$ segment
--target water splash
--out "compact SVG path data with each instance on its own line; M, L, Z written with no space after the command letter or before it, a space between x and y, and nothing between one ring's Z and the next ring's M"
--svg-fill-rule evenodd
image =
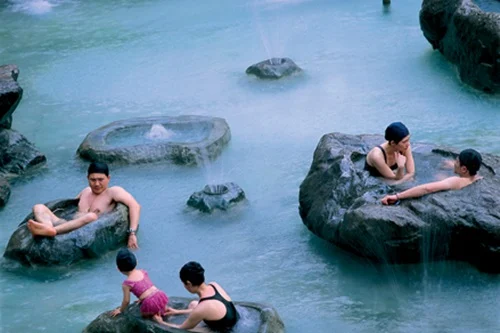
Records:
M10 7L13 12L20 12L32 15L40 15L45 14L52 11L53 6L54 7L58 5L45 0L34 0L30 1L22 0L9 0Z
M160 124L153 124L150 130L145 135L145 137L149 139L154 140L168 139L172 137L173 133Z

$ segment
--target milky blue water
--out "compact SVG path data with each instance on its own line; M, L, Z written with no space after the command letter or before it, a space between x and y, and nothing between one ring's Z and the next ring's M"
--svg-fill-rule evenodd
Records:
M143 205L138 256L140 268L148 270L154 282L170 295L189 296L178 279L178 269L188 260L198 260L205 266L207 279L219 281L235 300L270 303L279 311L288 332L499 332L500 277L483 274L465 263L449 262L396 266L378 266L352 256L315 237L303 225L298 214L298 188L307 173L316 144L324 133L339 131L353 134L380 133L391 121L404 121L416 140L500 154L500 99L474 90L459 82L455 69L427 43L418 26L419 0L396 0L385 10L380 1L354 0L162 0L135 1L21 0L0 2L0 62L18 64L24 97L14 115L13 127L37 145L49 160L45 169L13 184L10 203L0 212L0 251L4 250L11 233L35 203L74 196L86 185L85 166L74 154L87 133L110 122L131 117L194 114L224 117L231 128L232 141L213 165L203 168L164 165L112 167L111 184L124 186ZM114 251L96 260L56 269L40 268L33 270L0 269L0 327L3 332L78 332L101 313L120 305L122 276L114 267ZM186 209L187 198L208 183L234 181L245 190L248 201L225 213L206 215ZM249 65L271 57L290 56L304 71L303 75L279 81L262 82L243 73Z

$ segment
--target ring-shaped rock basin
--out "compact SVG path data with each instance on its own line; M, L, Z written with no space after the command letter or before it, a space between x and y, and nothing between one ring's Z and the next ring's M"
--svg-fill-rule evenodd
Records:
M165 161L183 165L202 165L220 155L224 146L230 141L231 135L230 129L226 121L221 118L202 116L181 116L175 117L162 116L156 117L135 118L113 122L89 133L79 147L77 153L86 160L128 164L149 163Z
M386 140L380 135L350 135L339 133L330 133L322 137L314 153L313 161L308 174L300 186L299 197L299 212L304 224L316 235L336 245L365 258L384 263L412 263L446 259L467 261L481 270L500 274L500 180L497 174L500 169L500 157L483 153L483 163L478 173L484 178L460 190L437 192L418 198L402 200L399 205L383 206L380 200L387 194L394 194L411 187L453 175L453 170L442 168L443 162L458 157L458 151L412 141L412 149L416 170L415 180L396 185L390 185L380 177L372 177L364 169L365 156L371 149Z
M108 310L100 315L83 330L84 333L113 333L117 332L124 333L148 332L152 333L161 332L166 332L179 333L192 331L183 330L160 325L150 319L145 319L141 317L139 307L135 302L128 307L126 311L115 317L111 317ZM284 333L284 325L276 310L272 307L264 304L245 302L234 302L240 317L236 325L232 328L231 333ZM178 309L186 309L193 299L178 297L169 297L169 306ZM164 317L164 321L180 324L185 320L186 315L179 315L175 316ZM208 332L212 332L209 328L204 327Z
M110 213L100 215L98 219L76 230L53 237L33 237L26 225L28 219L33 219L33 213L29 214L13 233L5 250L4 257L12 259L29 266L46 266L69 265L82 259L99 257L105 253L127 244L129 223L128 214L128 208L122 204L118 204ZM79 199L65 199L50 202L45 205L60 218L67 220L72 218L77 210Z
M286 76L301 72L302 70L299 66L294 63L294 61L289 58L272 58L252 65L246 69L246 74L251 74L256 76L262 79L279 79Z
M207 185L200 191L193 193L187 201L187 205L203 212L210 213L215 209L226 210L233 204L234 204L245 199L245 193L238 185L232 182L221 184L215 184Z

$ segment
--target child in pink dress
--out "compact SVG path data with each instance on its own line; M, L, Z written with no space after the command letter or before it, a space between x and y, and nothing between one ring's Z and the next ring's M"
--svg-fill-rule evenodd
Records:
M132 292L139 300L140 304L140 311L143 317L152 317L157 314L163 315L165 313L168 303L168 298L166 294L154 286L145 270L136 269L137 261L135 255L125 247L118 252L116 259L117 266L121 273L127 276L127 279L122 283L123 295L123 300L121 306L110 313L113 317L125 311L130 301L130 293Z

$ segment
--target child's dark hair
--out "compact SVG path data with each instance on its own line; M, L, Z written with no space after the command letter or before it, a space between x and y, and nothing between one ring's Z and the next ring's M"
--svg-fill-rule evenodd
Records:
M107 175L105 176L109 176L109 169L107 164L102 162L93 162L89 164L87 176L93 173L101 173Z
M119 251L116 258L116 264L118 268L121 272L129 272L136 268L137 262L135 255L129 250L127 248L123 248L119 250Z
M183 266L180 271L180 278L183 283L186 283L188 280L194 286L198 286L202 284L205 280L204 274L205 270L204 269L198 262L190 261Z
M470 175L472 176L476 175L477 171L479 170L482 163L482 157L480 153L473 149L466 149L462 151L461 151L458 157L460 165L466 167L469 172Z

